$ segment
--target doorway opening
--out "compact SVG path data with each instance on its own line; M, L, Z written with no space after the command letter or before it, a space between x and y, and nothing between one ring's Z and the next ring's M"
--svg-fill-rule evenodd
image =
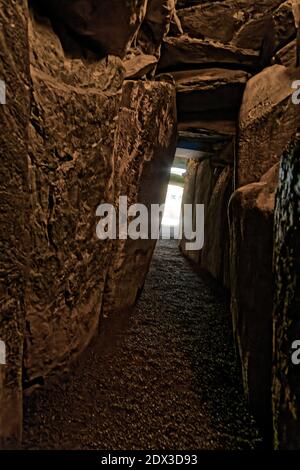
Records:
M184 188L184 176L186 172L186 159L175 157L173 165L171 169L170 179L167 191L161 229L161 238L163 239L172 238L179 238L180 222L182 200Z

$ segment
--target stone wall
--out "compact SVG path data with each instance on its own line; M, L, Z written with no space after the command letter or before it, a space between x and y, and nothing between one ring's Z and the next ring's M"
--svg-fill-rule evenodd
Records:
M32 96L29 135L29 160L31 243L29 275L27 286L26 321L26 348L24 358L25 386L38 381L42 382L47 375L60 366L65 366L84 349L97 331L107 270L111 248L110 242L100 244L96 235L96 208L103 201L112 203L111 190L113 183L113 161L112 152L116 119L120 102L123 71L121 60L113 57L105 61L87 63L79 59L75 62L66 58L58 40L48 21L40 22L33 20L30 25L30 32Z
M239 188L232 198L231 207L233 214L230 222L231 238L230 256L231 260L231 301L234 330L242 366L245 392L255 417L267 433L271 433L271 421L272 341L273 287L272 259L273 251L274 194L278 184L278 178L271 169L278 165L283 152L293 139L300 122L299 111L292 101L293 83L299 76L299 69L275 65L259 73L248 82L244 95L240 113L238 149L236 165L236 183ZM271 196L265 198L266 190L259 188L264 179L264 186L271 177L268 187Z
M0 105L0 125L1 191L0 242L1 263L0 278L0 299L1 305L0 328L0 339L6 343L6 365L0 365L0 447L14 447L21 437L22 427L22 368L23 344L25 321L25 282L28 271L29 238L28 201L29 190L28 185L28 168L27 157L29 110L29 53L27 31L27 3L22 0L8 2L0 0L0 77L6 84L6 105Z
M242 187L235 192L230 201L229 210L230 232L230 267L231 307L234 336L241 363L244 390L252 412L264 428L270 432L271 410L272 319L273 299L272 257L273 253L273 224L275 193L278 180L278 163L257 182Z
M49 17L67 55L73 58L80 58L93 55L98 59L110 54L124 58L126 54L146 15L148 0L130 0L123 2L116 0L101 0L99 3L92 0L44 0L41 2L38 0L32 0L35 9Z
M245 90L239 116L239 130L237 176L237 186L239 187L259 180L265 172L278 162L285 148L295 131L296 122L298 118L298 108L292 103L293 83L299 76L299 71L292 67L288 68L281 65L275 65L267 68L249 80Z
M221 167L216 164L218 160L198 162L195 160L190 160L188 165L182 204L191 204L194 206L197 204L203 204L205 213L204 222L204 245L202 250L186 251L186 240L184 236L180 242L180 247L182 251L188 258L211 274L215 279L219 281L227 287L229 287L229 232L227 216L227 209L229 200L233 190L233 171L231 165L221 166ZM196 221L194 219L193 228L194 232L196 229Z
M291 312L282 313L284 293L279 279L292 273L279 264L279 250L283 250L278 240L279 227L287 225L286 215L291 208L284 200L286 193L281 169L280 188L277 197L277 215L275 219L275 275L277 279L275 286L275 311L274 315L273 240L274 209L278 180L278 166L284 152L281 166L287 175L288 164L295 182L298 169L284 151L291 145L300 122L299 107L292 102L293 82L300 79L299 64L299 6L297 2L264 0L257 2L225 0L221 2L178 1L178 17L181 22L183 35L171 28L172 34L164 39L161 59L158 66L160 71L173 76L177 90L179 128L181 132L205 130L220 135L226 133L232 140L231 148L226 142L222 149L213 149L208 153L199 146L199 155L204 155L188 163L183 203L205 204L205 238L203 250L186 252L184 237L179 244L186 256L231 290L231 309L234 334L243 377L244 392L253 413L269 439L272 432L272 396L271 385L273 380L273 412L277 446L299 446L296 439L298 399L294 369L287 366L288 347L282 335L290 333L288 319ZM272 321L275 325L275 374L272 378ZM296 262L298 254L294 251L288 255Z
M277 449L300 449L300 420L299 365L292 363L293 342L300 339L300 321L299 317L300 307L300 195L299 187L300 169L300 138L299 132L284 154L281 161L279 184L276 199L274 234L274 258L275 294L273 324L273 404L274 444Z
M127 196L128 206L137 203L144 204L148 210L151 215L151 204L163 204L165 200L170 171L174 157L177 137L176 117L176 99L174 87L168 83L162 82L137 82L129 81L124 84L114 151L116 188L115 193L115 204L117 208L119 196ZM105 302L103 309L105 315L115 311L121 311L132 306L143 286L155 246L156 240L146 239L132 240L116 240L113 247L113 257L110 262L106 286ZM149 220L148 233L151 234L151 225Z
M95 41L86 40L86 31L77 31L69 37L69 22L76 17L73 24L80 28L86 21L80 15L79 2L61 2L66 15L59 15L63 23L57 24L55 1L46 10L35 7L29 14L26 2L1 5L1 45L2 63L0 72L9 85L7 92L8 103L1 114L2 190L5 202L1 221L2 243L0 339L7 344L7 365L0 366L0 447L16 447L21 439L23 390L41 385L51 377L67 371L70 365L85 349L97 331L104 312L108 314L116 308L132 307L146 276L155 243L123 245L114 240L99 241L96 234L97 219L96 210L100 203L116 203L117 194L128 193L130 202L162 203L165 196L176 140L176 111L175 88L170 83L141 81L124 83L125 69L122 61L146 14L146 1L127 2L126 11L114 18L123 30L122 41L111 48L106 45L109 37L118 39L112 26L97 30L97 24L89 30L100 34ZM131 280L124 287L128 297L121 293L118 282L127 277ZM167 14L160 29L162 37L171 16ZM116 277L111 268L122 259ZM106 58L100 57L104 49ZM95 23L102 21L95 16ZM118 55L107 55L109 51Z
M234 334L242 369L245 394L258 421L268 429L271 421L271 385L273 381L273 415L276 448L299 448L299 401L296 372L289 362L290 342L297 335L298 283L298 146L295 135L300 125L298 108L292 103L292 82L299 79L299 4L291 0L225 0L221 1L179 0L169 0L102 0L94 10L92 0L30 1L30 19L26 1L0 2L1 33L0 40L0 78L7 82L7 105L1 107L1 159L3 206L1 215L0 338L7 346L7 365L0 365L0 446L13 448L20 439L22 427L22 389L40 385L51 376L61 373L88 345L103 317L132 307L143 285L156 241L98 240L96 234L96 209L101 202L116 204L120 195L127 195L129 203L163 203L176 143L176 126L197 144L198 160L189 161L183 203L205 204L205 242L202 250L187 253L183 239L181 245L182 252L230 290ZM274 203L278 180L277 171L281 159L279 186L276 198L274 252L275 292L272 271ZM272 372L272 321L274 331Z

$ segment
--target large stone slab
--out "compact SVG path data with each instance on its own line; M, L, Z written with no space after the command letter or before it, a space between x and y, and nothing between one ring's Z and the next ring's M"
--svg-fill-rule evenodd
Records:
M205 186L205 188L196 183L200 179L201 181L202 171L202 166L205 166L209 162L204 162L201 166L197 160L190 159L187 164L186 172L184 176L184 187L182 199L182 209L186 204L193 205L199 199L198 195L199 185L203 191L207 191L208 185ZM184 236L184 223L182 227L183 231L182 237L179 243L180 248L183 254L193 261L195 263L199 263L200 255L200 250L190 251L186 250L186 240Z
M105 280L109 262L110 242L100 242L96 235L96 208L103 201L108 202L112 200L113 176L113 141L123 76L123 69L120 59L112 58L102 61L87 63L66 59L58 39L47 22L41 23L33 21L30 31L32 96L30 128L29 170L32 236L30 259L29 282L27 287L26 324L26 349L24 357L24 378L26 387L43 383L44 379L59 368L63 369L83 351L98 328Z
M41 2L34 0L35 7L47 15L52 20L54 27L60 38L67 54L73 57L81 57L85 54L85 50L93 51L97 56L103 57L108 54L113 54L124 58L126 52L145 17L148 1L146 0L131 0L126 2L118 0L102 0L96 2L92 0L45 0Z
M257 2L245 0L224 0L226 1L204 2L196 2L197 4L189 8L183 8L178 11L178 15L182 26L183 32L193 38L204 39L222 42L224 44L230 44L242 49L250 49L260 52L260 62L263 67L270 64L271 59L275 52L286 45L295 35L295 25L293 11L292 0L284 2L277 0L262 0ZM173 35L177 35L174 29Z
M251 409L257 420L267 433L271 434L271 386L273 287L272 265L273 245L273 227L275 196L278 180L278 163L264 175L260 181L239 188L232 196L229 207L230 233L230 265L231 307L234 336L242 367L244 391Z
M265 1L255 3L254 10L257 10L248 15L249 11L247 3L245 1L245 21L243 25L236 34L232 42L236 46L256 49L261 51L263 56L264 65L267 65L273 53L287 44L294 37L296 32L292 6L292 0L289 0L285 2Z
M13 448L19 446L22 432L22 366L26 302L25 295L29 242L27 153L29 113L29 61L27 27L27 2L22 0L9 2L0 0L0 79L6 82L6 105L0 104L0 168L1 179L0 248L1 261L0 266L0 340L4 342L6 347L6 365L0 365L0 448Z
M171 70L175 70L179 68L195 68L195 66L204 65L206 67L210 65L215 66L216 63L223 67L234 66L243 69L247 69L259 66L260 60L259 53L253 50L238 48L236 46L224 44L216 41L205 39L205 40L193 38L184 35L179 37L168 37L164 39L162 47L161 58L157 69L161 71Z
M154 55L138 54L136 55L128 56L124 62L125 72L125 79L136 79L144 77L153 72L157 64L157 59Z
M188 34L191 37L203 39L204 37L221 41L228 44L232 39L240 21L235 15L236 12L231 4L227 2L214 2L201 4L188 8L179 10L178 14L184 33Z
M292 101L292 94L295 90L292 86L293 82L299 78L299 70L293 68L289 69L278 64L267 68L249 80L246 86L240 111L239 126L237 181L238 187L252 182L259 181L260 177L278 162L287 144L299 125L300 117L299 109Z
M300 137L299 132L284 154L281 161L279 185L276 200L274 232L274 263L275 285L275 299L273 325L274 336L273 341L273 406L274 444L276 448L300 450L300 384L299 365L292 363L292 353L297 351L291 347L295 341L300 339L300 270L300 194L299 190L300 168Z
M223 133L225 135L230 136L234 136L237 131L237 126L235 120L213 120L209 121L206 119L198 120L196 116L192 115L189 120L189 116L185 119L179 122L178 123L178 127L179 131L193 130L197 131L199 129L204 129L208 131L219 133Z
M176 84L178 117L179 122L183 122L187 120L203 120L214 121L219 120L230 121L238 118L238 113L247 81L251 77L248 73L243 71L217 68L212 68L208 69L196 70L177 72L171 72Z
M118 182L115 194L116 205L120 196L127 196L129 205L140 203L145 205L151 214L151 204L162 204L165 200L170 171L175 153L177 133L176 99L174 86L166 82L129 81L124 84L121 107L119 113L114 152L116 178ZM106 292L103 308L103 312L105 316L131 308L143 286L155 245L157 240L145 239L133 240L129 238L125 240L117 240L115 244L106 283Z
M295 38L294 40L290 42L285 46L276 52L274 59L274 62L287 67L296 67L297 65L297 41Z
M182 205L187 204L191 204L195 208L196 204L203 204L204 206L205 223L204 228L204 247L207 242L207 217L212 196L222 170L221 168L216 168L209 159L202 161L190 160L187 167L187 173L185 177L185 183L182 201ZM183 230L180 246L182 252L191 260L198 265L202 264L202 250L186 250L186 241ZM195 210L193 211L193 223L192 228L194 232L196 229Z
M294 12L293 6L294 0L288 0L283 2L273 14L272 16L273 24L274 44L275 50L279 49L290 41L295 37L296 33L296 28Z
M204 2L197 2L198 4L192 7L179 10L178 14L184 33L196 38L206 38L216 40L225 43L232 43L239 47L251 49L259 50L263 47L263 43L268 33L268 28L272 27L271 19L273 14L282 2L279 0L263 0L258 2L242 0L238 1L234 0L224 0L226 1ZM283 11L281 11L280 18L284 16ZM287 34L287 28L285 34Z
M190 204L194 207L193 214L193 230L196 231L195 210L196 204L204 204L204 247L200 250L186 250L186 240L183 233L180 242L180 249L189 259L211 274L215 278L228 288L230 283L229 280L229 230L227 216L228 203L233 189L233 172L231 166L224 166L224 161L220 166L220 153L211 159L202 161L190 160L188 164L183 195L182 204ZM230 148L232 152L232 146Z
M140 48L147 54L159 56L160 49L162 40L169 31L170 27L171 21L180 28L176 11L176 0L147 0L147 4L146 13L138 34L138 43Z
M205 240L201 256L201 267L210 273L215 279L219 281L228 288L230 287L229 272L229 230L227 213L228 211L228 205L233 189L233 171L231 167L227 166L222 171L216 183L207 206L205 216Z

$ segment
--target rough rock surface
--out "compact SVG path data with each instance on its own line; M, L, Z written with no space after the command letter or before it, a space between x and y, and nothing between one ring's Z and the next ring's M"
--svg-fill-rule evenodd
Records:
M179 25L177 20L176 7L176 0L147 0L146 13L137 37L138 41L138 45L146 54L155 55L159 57L162 40L169 31L171 20L178 29Z
M291 97L293 92L292 81L299 79L299 71L293 68L289 69L280 65L275 65L267 68L249 80L246 87L240 112L239 125L238 161L237 174L237 183L239 187L256 181L274 165L278 162L285 148L298 126L300 121L299 109L293 103Z
M201 178L201 169L198 161L192 159L188 161L184 181L184 187L182 199L182 208L186 204L194 204L198 199L196 192L196 188L200 188L199 187L196 182L197 180L197 175ZM187 251L185 247L186 243L184 236L183 236L180 241L179 245L182 252L192 260L193 262L198 263L199 261L199 251ZM207 167L206 166L207 163L209 168L208 162L203 162L203 166ZM209 181L209 174L207 174L207 178ZM208 185L205 186L206 190L209 185ZM184 224L183 227L184 230Z
M188 164L183 196L182 204L191 204L195 207L196 204L203 204L205 213L204 234L204 245L202 250L186 250L186 240L184 235L180 242L180 247L183 253L191 260L209 273L227 287L229 287L229 230L227 218L227 207L233 189L232 168L229 166L218 166L218 158L204 161L190 160ZM196 230L195 219L193 222L193 230Z
M276 53L275 55L274 62L283 65L287 67L296 67L297 63L297 42L295 38L294 40L290 42Z
M120 59L113 58L95 63L67 60L57 38L48 24L33 22L30 28L32 94L30 130L29 168L32 235L29 278L27 289L26 322L26 347L24 357L24 372L25 386L41 383L45 377L59 367L64 367L86 347L91 338L97 331L107 268L109 261L110 244L101 242L96 238L96 208L102 201L110 202L113 168L112 150L116 116L118 111L123 73Z
M295 19L293 11L293 6L294 0L288 0L283 2L274 13L272 18L273 20L274 47L275 51L279 49L285 45L293 39L296 35L296 30Z
M295 24L297 31L296 43L297 49L297 61L296 65L299 66L300 66L300 4L295 0L293 4L293 11L295 19Z
M66 54L76 58L80 58L88 52L85 51L92 51L98 58L111 54L124 57L146 14L147 0L130 0L126 1L114 0L103 0L95 2L94 0L45 0L42 2L35 0L34 5L51 19L55 30L59 36Z
M178 123L178 127L179 131L193 130L197 131L199 129L203 129L217 133L222 133L231 137L236 135L237 129L237 125L235 120L220 120L222 119L214 120L199 120L196 116L192 116L192 119L186 119Z
M190 120L207 120L212 121L221 120L228 121L237 119L239 110L241 103L243 94L247 81L250 76L247 72L242 71L217 68L211 68L209 69L195 70L170 73L176 82L178 118L179 122Z
M179 10L178 14L184 33L188 34L191 37L202 39L206 37L212 39L228 43L233 39L234 33L240 20L235 15L236 11L234 9L228 2L215 2L202 4L190 8Z
M291 359L293 342L300 339L300 323L299 319L300 303L300 194L299 186L300 172L300 135L298 135L283 155L281 162L279 185L276 200L274 235L274 253L275 297L273 328L274 333L273 344L273 419L275 435L275 447L283 449L300 449L300 419L299 365L294 365Z
M154 70L157 64L157 59L154 55L138 54L137 55L133 55L126 58L123 63L125 68L125 79L137 79L147 75Z
M208 39L234 45L240 48L249 49L260 51L262 63L268 64L274 52L285 45L295 34L295 25L292 8L292 1L268 0L256 1L242 0L238 1L234 0L224 0L226 1L206 2L202 2L198 5L192 7L179 10L178 15L182 26L183 32L193 38Z
M165 200L170 171L175 153L177 133L176 120L176 99L174 86L164 82L139 82L127 81L124 86L116 136L114 152L116 179L115 202L117 206L119 196L128 196L128 206L138 203L145 205L151 214L151 204L163 204ZM119 311L133 306L138 294L142 289L155 246L156 240L146 239L132 240L116 240L107 279L105 300L103 310L105 315L115 310ZM149 223L148 235L151 228Z
M183 239L180 248L191 259L228 287L229 243L227 209L233 180L238 189L230 203L232 309L235 333L242 363L245 393L261 424L270 424L272 277L272 221L278 162L288 143L293 142L283 158L275 221L275 272L276 276L273 397L275 443L278 448L299 448L299 382L289 361L290 341L297 334L299 241L298 226L298 148L294 150L293 138L300 122L299 108L292 103L293 81L299 80L300 40L300 0L215 0L138 0L29 0L33 12L29 27L30 45L27 39L27 3L1 0L0 77L7 81L9 106L1 106L2 216L0 290L1 296L0 339L6 341L8 366L0 366L0 446L13 447L21 436L22 404L22 385L30 390L50 375L59 375L84 350L103 321L102 316L131 307L142 289L154 247L155 241L99 241L96 236L96 208L102 201L116 204L119 195L127 195L129 204L163 202L175 144L176 90L180 133L179 141L190 145L199 160L189 163L183 202L205 204L205 243L202 251L186 252ZM215 430L204 416L204 434ZM195 430L181 420L186 437ZM156 290L161 303L162 287L170 285L168 279ZM202 434L195 442L210 447ZM193 407L198 420L203 411ZM119 433L109 433L108 442ZM100 442L95 430L93 443ZM192 310L185 319L194 320ZM174 435L172 428L164 442ZM79 419L88 415L81 409ZM211 440L221 449L220 440ZM174 403L173 389L168 399ZM205 392L206 376L201 377ZM100 432L103 443L108 435ZM222 426L222 440L227 439ZM262 71L270 63L277 64ZM232 448L230 436L227 447Z
M0 79L6 82L6 105L0 105L0 127L1 193L0 238L1 267L0 272L0 300L1 304L0 325L0 340L6 343L6 365L0 365L0 448L8 448L16 446L21 437L22 427L22 362L25 316L25 283L27 268L29 239L28 206L27 140L29 117L29 61L27 27L27 2L22 0L9 2L0 0Z
M231 167L227 166L223 170L218 178L207 207L205 217L205 241L201 256L201 267L210 273L216 279L228 288L230 283L229 276L229 230L227 214L228 203L233 190L233 171Z
M260 59L257 51L247 49L237 48L236 46L223 44L223 43L206 39L201 39L191 38L186 35L178 37L166 37L163 42L160 63L159 61L158 68L161 71L174 70L182 68L195 68L195 66L205 65L206 67L210 65L214 67L216 63L224 67L235 66L243 70L259 66Z
M272 274L273 228L275 193L278 183L278 163L257 182L239 188L232 196L229 207L230 231L230 262L231 306L233 322L234 336L242 367L244 391L252 411L259 422L266 432L270 432L271 414L271 384L272 344L273 280Z
M180 10L178 14L184 32L188 34L192 37L197 37L201 38L205 37L227 43L235 43L241 47L252 49L260 49L262 45L270 15L283 1L277 0L261 0L263 1L243 0L239 1L233 0L224 0L226 1L205 2L190 8Z

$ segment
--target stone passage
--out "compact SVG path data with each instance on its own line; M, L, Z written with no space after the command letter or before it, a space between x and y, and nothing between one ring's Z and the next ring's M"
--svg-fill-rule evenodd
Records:
M173 446L241 447L255 439L236 429L241 404L231 403L237 378L242 376L244 395L260 429L277 449L300 448L300 368L291 361L291 346L300 339L299 156L300 109L298 104L300 71L300 0L9 0L0 0L0 81L6 84L6 104L0 107L0 344L5 345L5 361L0 359L0 449L20 448L22 440L24 395L66 373L76 360L80 366L71 380L71 390L66 397L59 386L30 401L29 405L52 410L39 425L40 411L29 417L44 446L48 447L47 429L54 445L75 446L74 436L78 436L78 448L99 442L112 448L112 435L118 446L140 445L147 433L146 447L153 446L153 439L169 439ZM181 243L183 253L230 292L232 325L237 354L224 345L233 344L229 316L175 252L175 261L166 261L167 251L160 245L161 262L156 261L147 288L126 329L120 327L125 311L134 308L143 288L155 246L152 240L98 240L96 232L99 204L112 203L118 212L119 196L127 196L129 206L140 202L148 206L164 202L174 156L187 160L182 203L205 204L205 241L202 250L187 251L184 238ZM119 433L124 425L128 442L122 443ZM69 427L64 436L57 436L57 430ZM114 403L114 393L119 398L120 410ZM80 422L89 427L80 434ZM234 368L235 358L242 370Z
M142 295L130 319L125 315L118 315L117 322L111 317L104 325L103 340L97 339L87 351L66 381L54 384L25 400L24 446L28 449L120 449L252 449L260 446L261 441L245 404L234 352L229 309L223 293L207 279L197 275L189 263L180 253L175 241L159 241Z

